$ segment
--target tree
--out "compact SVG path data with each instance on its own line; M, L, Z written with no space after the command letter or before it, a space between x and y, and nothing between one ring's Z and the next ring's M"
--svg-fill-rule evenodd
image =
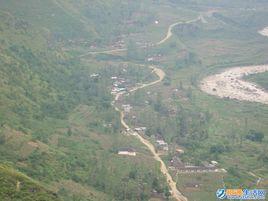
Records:
M138 57L138 48L137 46L133 40L130 40L128 44L127 45L127 58L130 59L137 59Z
M133 169L135 170L131 170L129 173L129 178L135 180L137 176L137 169Z
M68 128L67 135L70 136L72 135L72 132L71 128Z
M264 134L261 132L256 131L254 130L250 130L248 136L247 134L246 139L256 142L262 142L264 138Z
M171 195L170 191L167 185L164 190L164 194L167 200L168 198L169 200L169 198Z
M155 101L154 107L155 111L160 112L162 107L162 97L160 93L158 93L156 99L156 103Z
M220 144L216 145L212 145L210 148L210 153L222 153L226 150L225 149L224 145Z
M155 177L153 180L152 184L152 188L158 192L159 194L162 190L161 187L159 183L159 180Z
M180 81L179 86L180 90L183 90L184 88L183 83L184 82Z
M0 135L0 145L1 145L5 144L6 140L4 135ZM0 132L0 134L1 134L1 133Z
M179 133L181 137L185 137L187 135L188 131L188 127L187 116L183 110L182 109L181 116L179 116Z

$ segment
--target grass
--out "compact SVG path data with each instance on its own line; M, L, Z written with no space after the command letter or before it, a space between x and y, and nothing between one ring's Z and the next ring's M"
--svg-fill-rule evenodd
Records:
M267 80L268 74L266 71L265 73L257 74L248 76L247 78L246 76L246 80L256 83L260 86L266 90L268 90L268 82Z
M219 188L223 188L224 183L223 185L222 179L224 175L218 173L214 174L204 173L206 174L179 174L177 175L178 185L179 183L178 188L184 192L186 197L188 197L192 200L199 201L205 200L210 201L214 201L216 198L216 190Z
M130 81L131 85L141 82L149 82L155 78L147 68L141 68L135 64L128 65L126 73L120 61L128 61L124 54L114 57L104 55L78 60L77 56L92 44L98 44L100 49L112 43L122 34L128 36L135 41L158 41L166 32L167 25L176 21L192 19L213 6L219 8L221 15L207 18L208 24L195 23L196 34L186 27L185 34L177 26L172 38L165 44L138 52L141 56L137 62L144 63L149 55L162 53L162 60L155 63L163 68L168 75L164 83L139 91L123 100L133 105L138 122L128 118L131 125L141 124L147 127L152 134L160 134L170 143L177 143L185 149L185 153L182 157L183 161L194 163L202 161L217 160L221 166L229 171L227 175L223 175L225 184L231 187L241 186L254 187L254 178L247 173L251 171L264 179L268 177L266 148L267 135L262 143L247 141L244 137L250 128L267 134L267 106L259 104L220 99L203 93L197 88L201 78L229 66L266 63L267 39L256 33L259 28L266 25L266 3L254 5L257 11L248 11L240 7L252 7L251 1L221 2L203 1L187 2L183 5L158 1L153 4L149 1L120 4L120 0L106 1L93 1L94 5L88 5L86 1L64 1L58 0L17 2L13 0L1 2L0 21L0 79L0 102L0 123L1 161L9 161L13 166L39 182L35 184L32 179L29 185L46 185L58 192L58 196L65 200L85 200L89 198L93 200L149 200L152 190L157 189L161 198L166 184L159 170L159 165L152 159L148 150L135 139L120 134L119 114L109 105L113 98L110 94L111 76L123 76ZM178 181L179 188L192 200L214 200L215 189L222 186L222 175L212 174L206 175L179 175ZM124 157L117 155L117 148L131 146L137 150L137 157ZM9 191L16 196L14 185L16 175L11 176L7 189L2 189L2 195L10 198ZM267 74L260 74L247 78L265 87ZM196 189L186 189L187 182L202 182L201 188ZM224 146L223 153L211 153L211 146ZM50 192L40 187L40 196L47 196L46 200L50 200ZM91 80L89 75L99 72L101 79ZM26 187L19 193L30 194ZM4 168L3 175L9 175L10 171ZM153 23L155 19L160 20L158 27ZM72 50L68 52L62 51L62 47ZM176 111L174 115L169 114L170 110ZM267 188L266 183L259 187ZM134 22L127 25L128 20ZM112 11L106 15L106 10ZM131 58L134 63L136 58Z
M1 164L0 167L0 182L1 186L0 195L0 199L4 201L15 200L19 200L23 201L34 200L38 201L45 200L49 201L56 200L61 200L56 194L49 190L48 190L43 186L39 183L35 181L23 174L6 165Z
M141 68L137 65L122 65L100 59L90 58L86 60L77 60L77 52L62 52L60 46L68 44L68 40L94 40L86 24L80 21L84 12L78 13L72 9L73 2L66 3L59 1L64 9L57 5L55 1L42 2L38 1L33 3L29 1L23 4L13 1L2 1L0 12L0 34L1 44L0 67L1 83L0 87L1 95L0 120L1 161L8 161L22 172L44 185L54 189L58 196L66 201L75 199L84 200L90 199L95 200L136 200L140 198L145 200L151 196L154 179L159 191L165 187L164 178L160 175L159 166L150 156L148 150L137 141L131 138L121 136L120 129L119 115L110 104L113 98L110 93L112 83L111 76L122 76L129 80L130 84L153 80L155 76L146 68ZM122 147L134 147L138 151L135 158L117 156L117 150ZM99 73L102 78L94 80L89 78L92 73ZM13 198L8 193L8 188L2 190L7 200ZM77 187L75 191L70 191L70 183ZM27 189L22 189L22 193L28 193ZM99 5L111 4L104 1ZM32 201L37 199L27 197ZM126 73L122 69L126 67Z
M238 15L234 16L235 11L226 9L224 15L233 19L242 26L239 27L221 22L213 17L208 19L209 24L196 24L199 30L197 35L176 33L167 44L157 48L158 50L163 52L164 61L159 62L158 66L162 67L171 81L170 85L160 85L136 92L135 94L126 98L124 103L131 103L134 107L133 111L130 116L135 115L138 120L127 119L133 125L143 125L153 132L149 134L159 134L163 136L165 140L172 143L176 142L185 148L186 152L182 157L184 161L195 163L199 160L203 161L216 160L220 162L221 167L231 171L224 176L225 185L234 188L239 186L255 188L255 178L247 174L250 170L257 173L261 172L260 177L267 178L267 172L262 170L267 169L267 161L263 158L266 149L267 141L266 134L263 143L250 142L245 138L250 128L267 134L268 127L267 116L267 106L262 104L220 99L201 92L198 86L199 81L205 76L216 72L226 67L260 64L267 62L265 54L267 47L267 39L260 36L257 32L258 28L252 27L244 26L245 21L238 17ZM222 186L219 178L215 178L214 174L205 176L209 178L206 185L211 185L211 189L208 187L191 191L187 194L190 200L215 200L215 190ZM192 52L196 54L201 63L186 64L181 67L175 67L175 61L185 47L188 52ZM267 74L262 74L254 75L246 78L265 87ZM186 120L187 126L187 135L186 139L179 134L181 126L179 120L183 115ZM227 149L227 151L217 154L209 152L212 145L218 146L223 143ZM158 95L153 94L160 94L160 100L162 108L160 111L155 109L155 105L158 100ZM199 134L203 131L207 132L208 138L204 140L199 140ZM199 126L200 118L207 114L210 116L208 121L203 122ZM171 109L175 109L175 116L170 116L167 111ZM188 180L180 180L179 186L186 184ZM230 168L236 167L237 172L232 172ZM189 175L189 178L195 178L195 175ZM257 12L254 12L254 16L259 17ZM144 103L145 100L149 101L149 105ZM178 89L178 93L174 93L174 89ZM252 13L242 14L252 16ZM177 48L170 48L175 44ZM261 184L264 185L259 187L266 188L265 184ZM146 94L150 91L151 95ZM261 12L259 16L263 16Z

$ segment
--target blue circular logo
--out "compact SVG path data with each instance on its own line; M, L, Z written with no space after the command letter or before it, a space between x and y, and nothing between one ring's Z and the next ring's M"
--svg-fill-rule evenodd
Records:
M218 189L216 192L216 194L217 198L221 199L225 199L226 197L226 193L225 189Z

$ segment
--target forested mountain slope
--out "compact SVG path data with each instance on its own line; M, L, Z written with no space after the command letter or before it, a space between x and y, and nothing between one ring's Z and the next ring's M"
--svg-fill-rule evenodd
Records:
M200 82L204 77L235 66L256 65L267 63L268 38L257 33L267 26L267 0L224 0L139 0L0 0L0 186L8 186L0 190L0 200L19 200L24 196L30 200L98 201L125 200L135 201L170 200L170 192L165 178L168 174L160 173L160 167L146 147L122 127L119 114L113 106L125 114L124 122L131 128L146 127L146 132L141 133L142 137L150 142L166 165L180 192L190 200L215 200L215 191L219 188L267 188L268 164L267 146L268 114L267 105L214 97L200 91ZM180 168L195 166L203 168L211 165L213 160L222 171L187 174L180 173ZM267 73L245 77L267 89ZM154 65L166 75L162 82L153 85L147 84L159 79L150 66ZM114 101L110 91L117 93L121 86L127 91L137 87L139 90L117 96L119 100ZM118 150L135 150L136 156L119 155ZM169 152L162 152L159 140L167 143Z
M143 19L139 19L142 24L146 23L150 17L144 11L145 7L143 7L144 2L131 1L125 2L120 0L102 1L90 0L92 1L80 0L76 1L72 0L62 1L64 0L53 0L43 1L39 0L35 1L31 0L20 1L10 0L12 1L3 0L1 3L1 10L7 15L12 18L18 18L22 20L32 27L38 28L39 30L43 32L43 36L47 37L48 42L62 42L67 39L82 42L92 42L105 43L117 37L119 33L127 32L126 28L130 26L128 23L134 21L138 18L134 13L143 13Z
M69 200L113 200L130 200L145 199L149 198L153 188L163 192L164 186L156 163L149 159L146 148L139 146L140 152L136 160L129 161L117 155L117 150L130 144L130 140L119 135L120 124L118 115L111 106L112 97L107 87L111 82L110 77L116 73L121 73L117 66L108 68L106 63L98 63L82 61L75 55L63 51L62 47L72 43L76 44L97 41L104 44L117 35L116 31L121 29L122 20L128 19L133 10L125 8L131 5L131 9L139 9L138 3L123 4L120 0L108 1L100 1L26 0L22 1L10 0L2 0L0 4L0 162L9 162L11 166L52 189L60 199ZM0 200L8 200L12 198L6 188L1 190ZM29 197L29 200L49 200L51 196L49 192L42 190L42 194L47 194L47 199L43 199L41 195L36 197ZM89 76L94 73L101 74L101 79L93 79ZM8 177L12 180L16 180L16 176L11 173ZM27 194L29 190L22 187L20 192ZM6 180L2 179L0 185L2 186ZM120 1L122 7L117 6ZM137 142L132 145L138 146ZM12 168L8 167L7 171Z

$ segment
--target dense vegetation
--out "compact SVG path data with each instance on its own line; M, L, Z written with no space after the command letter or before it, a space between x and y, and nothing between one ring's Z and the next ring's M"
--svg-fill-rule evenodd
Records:
M167 77L163 85L140 91L134 95L126 98L124 102L129 102L134 105L134 112L129 115L128 121L134 125L146 125L148 138L154 142L153 134L160 136L170 144L179 146L187 150L179 157L182 161L195 165L201 165L204 161L217 160L229 173L221 175L223 179L212 180L220 175L199 175L192 174L188 176L179 175L178 180L184 181L178 184L180 188L186 191L188 196L193 200L215 200L212 194L220 186L224 185L231 188L237 187L252 188L256 186L256 180L260 177L266 181L267 177L267 124L267 105L257 104L225 99L209 96L201 92L198 86L201 79L207 75L217 72L228 67L268 63L265 53L267 50L267 38L260 35L257 31L266 26L267 17L266 4L262 1L258 3L250 1L223 2L199 1L193 6L192 1L171 1L178 6L183 2L192 9L204 11L206 6L213 4L218 8L210 9L217 12L205 17L205 22L198 21L192 24L182 23L174 27L174 36L165 44L160 47L150 50L149 54L157 51L162 53L162 62L154 62L165 70ZM262 86L266 87L267 73L251 75L245 78ZM185 186L196 183L204 186L191 191ZM168 163L174 155L171 150L168 155L163 157ZM267 188L266 182L261 182L257 187ZM132 115L136 116L136 119L131 119Z
M23 174L14 170L6 165L0 165L0 181L2 188L1 186L0 194L1 200L5 201L14 200L28 201L29 200L42 200L51 201L62 200L58 198L56 194L48 190L36 182L29 178Z
M125 65L118 66L107 62L101 58L94 60L80 60L76 55L63 51L63 46L68 47L86 42L92 42L100 44L107 43L115 39L111 34L116 36L120 26L124 23L120 20L127 20L138 7L139 3L127 4L122 4L122 8L117 6L118 2L96 1L89 4L85 1L80 2L81 7L77 7L77 1L30 1L25 2L11 1L1 1L0 18L0 79L0 142L1 162L9 161L13 167L54 189L63 200L110 200L114 198L118 200L146 200L151 196L152 188L161 194L166 186L156 164L150 159L148 164L147 151L135 142L130 142L141 154L133 161L117 156L117 149L128 146L130 139L120 137L120 128L119 117L110 104L113 98L110 94L111 76L122 76L134 83L154 79L146 69L142 70L134 65L127 66L127 73L122 73L122 69L126 67ZM1 199L8 199L9 192L2 192ZM38 196L35 198L25 197L34 200L48 200ZM21 193L28 193L27 186L21 189ZM116 21L119 23L112 29L108 28ZM112 11L106 16L102 14L107 9ZM89 76L93 74L99 74L96 78ZM1 186L4 185L5 180L1 180ZM100 42L101 38L106 40Z
M268 82L267 78L268 74L266 71L265 73L253 75L249 76L244 79L248 79L246 80L257 83L258 85L266 90L268 90Z
M0 163L10 163L0 167L0 185L7 187L0 189L0 200L56 200L149 200L153 194L163 200L168 194L168 189L159 169L159 164L155 163L147 149L133 138L122 136L118 114L111 105L112 97L110 93L112 83L111 76L123 77L131 85L148 82L157 78L147 68L143 68L137 64L155 64L164 69L167 75L163 83L145 90L140 90L121 101L134 106L133 111L127 118L131 125L147 126L146 136L153 141L153 135L159 135L170 144L181 147L186 151L180 157L183 162L198 165L205 161L216 160L229 172L223 175L178 175L178 186L192 200L215 200L214 191L224 183L229 187L256 187L255 178L248 172L252 172L265 181L268 175L267 136L267 106L258 104L219 99L200 92L198 86L200 78L223 68L238 65L267 63L267 39L257 34L258 30L267 25L267 3L261 0L257 1L244 0L232 1L192 0L171 0L167 2L159 0L131 1L113 0L109 1L63 0L27 0L23 1L3 0L0 4ZM196 22L191 24L181 24L174 27L173 35L167 42L157 47L149 45L159 40L166 32L168 24L196 18L202 12L207 23ZM126 47L126 52L79 57L87 52ZM118 148L131 146L138 152L135 158L117 156ZM267 89L267 73L245 77ZM201 188L194 192L189 192L185 186L192 182L202 183ZM173 156L172 151L163 159L168 163ZM16 190L17 181L21 182L20 191ZM119 41L123 41L122 47L115 45ZM206 11L217 11L209 15ZM267 188L264 182L260 187ZM49 187L54 193L43 186ZM155 20L160 21L157 26ZM147 59L154 58L153 62ZM145 44L149 46L141 48Z

